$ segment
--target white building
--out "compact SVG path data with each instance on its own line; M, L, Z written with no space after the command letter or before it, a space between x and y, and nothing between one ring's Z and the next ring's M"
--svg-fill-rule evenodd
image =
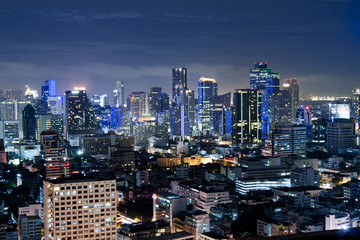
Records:
M206 191L200 190L199 192L199 196L194 207L196 209L204 211L208 213L210 213L210 208L214 207L219 204L224 204L233 202L232 201L229 197L229 192L227 191Z
M325 231L327 230L346 229L350 228L351 224L350 223L350 215L347 213L343 213L341 214L333 214L325 216Z
M40 217L42 222L44 222L44 217L45 217L43 205L41 204L30 204L30 205L23 207L19 207L18 210L18 214L19 216L21 215L34 216L38 216Z

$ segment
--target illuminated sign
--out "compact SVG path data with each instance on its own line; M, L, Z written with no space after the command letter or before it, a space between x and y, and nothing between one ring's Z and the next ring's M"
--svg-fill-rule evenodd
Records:
M330 107L329 111L330 115L330 119L350 119L350 104L348 103L330 103L329 106Z

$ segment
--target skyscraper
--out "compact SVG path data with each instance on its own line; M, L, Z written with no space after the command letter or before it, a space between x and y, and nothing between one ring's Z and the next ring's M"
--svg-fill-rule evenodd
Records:
M169 110L169 98L167 94L162 92L162 88L160 87L151 87L150 91L149 104L149 111L152 116L157 117L157 114L164 111Z
M172 68L172 102L170 108L170 133L171 137L180 137L183 139L190 136L191 132L191 129L194 124L195 106L195 100L194 91L187 88L187 68Z
M114 106L117 107L123 107L125 103L124 100L124 82L122 81L117 81L116 88L113 92L114 94Z
M353 98L352 98L354 113L355 121L357 126L357 130L360 131L360 89L355 89L357 90L353 90Z
M55 96L55 80L46 80L42 86L41 87L41 96L44 101L47 101L49 96Z
M296 78L291 78L293 79L286 79L284 84L283 87L288 89L290 96L290 101L291 111L290 118L291 122L294 122L296 119L296 113L299 106L299 86L297 81Z
M149 111L148 104L148 97L146 93L142 91L133 91L129 96L129 100L131 115L134 121L141 115L149 114L148 113L148 109Z
M176 103L176 98L180 96L180 93L182 89L187 89L187 69L185 68L173 68L172 71L172 98Z
M261 140L261 94L260 90L252 89L239 89L234 93L233 104L233 125L232 134L233 144L237 145L242 144L246 145L249 144L258 144Z
M26 105L23 111L23 115L22 117L23 121L23 125L24 139L29 140L35 141L36 139L36 110L29 104L27 105Z
M262 124L261 128L262 132L262 137L267 138L269 134L270 130L271 118L272 100L271 95L279 91L279 84L280 78L278 73L273 72L271 68L268 68L266 62L256 62L254 68L250 68L250 89L261 89L261 95L262 100L261 109L261 120Z
M331 121L328 121L327 128L327 151L328 153L336 155L341 154L344 149L347 148L355 147L356 146L356 142L355 127L354 119L347 119L339 118Z
M78 88L77 90L69 91L65 91L65 116L66 132L73 132L94 129L94 115L88 99L86 91L82 88Z
M198 82L199 112L199 131L205 134L209 133L213 130L212 117L213 101L214 97L218 95L218 85L216 80L211 78L206 78L202 76L199 80Z

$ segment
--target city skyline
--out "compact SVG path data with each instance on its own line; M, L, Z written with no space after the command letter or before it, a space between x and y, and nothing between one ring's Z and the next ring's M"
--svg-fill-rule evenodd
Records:
M186 67L188 71L188 88L196 90L197 81L203 75L217 80L221 86L218 90L220 94L248 87L249 70L254 62L265 61L280 75L281 82L288 78L296 77L300 85L301 94L326 95L351 95L352 90L359 87L355 77L360 33L358 26L359 19L356 14L360 4L355 1L324 0L318 1L277 1L274 5L262 0L256 3L232 1L223 4L217 1L201 1L194 3L190 1L174 1L170 3L162 1L123 3L109 1L106 5L96 1L88 1L86 7L81 1L63 2L53 5L43 1L35 1L39 4L30 5L23 1L12 2L8 1L2 2L0 27L4 33L0 43L0 82L3 88L24 86L26 82L38 91L44 80L56 79L59 93L63 93L77 85L86 86L90 94L111 93L117 81L124 81L126 97L134 90L149 92L150 87L161 86L166 93L171 93L171 69L175 67Z

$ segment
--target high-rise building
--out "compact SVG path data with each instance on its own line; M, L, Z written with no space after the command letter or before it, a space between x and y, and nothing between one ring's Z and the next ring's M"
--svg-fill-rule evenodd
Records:
M283 88L288 90L290 97L290 106L291 112L289 121L294 122L296 118L296 112L299 106L299 86L297 81L296 78L292 78L290 79L285 79L285 84L284 82Z
M172 100L176 102L177 102L177 99L180 95L180 91L181 93L182 89L187 89L187 69L185 68L173 68L172 71Z
M312 142L314 145L315 146L320 146L324 147L326 145L327 141L327 124L328 120L323 118L320 118L313 121L312 122Z
M291 122L291 98L290 94L289 89L282 89L277 92L273 93L272 98L272 108L271 112L272 112L271 118L272 125L273 125L281 121L287 121Z
M24 139L29 140L35 141L36 139L36 110L29 104L27 105L26 105L23 111L23 118L22 116L23 121L23 125Z
M72 133L87 130L91 130L95 128L94 117L93 111L88 99L85 89L81 88L76 90L70 91L65 91L65 120L66 130L68 133Z
M279 91L279 84L280 78L278 73L273 72L271 68L268 68L266 62L256 62L254 68L250 68L250 89L261 89L261 95L262 100L261 111L261 119L262 127L261 125L262 135L263 138L267 138L270 132L271 120L272 99L271 96L275 93Z
M50 109L51 114L57 115L58 114L64 114L64 96L60 95L56 95L58 96L48 96L48 106Z
M162 88L160 87L151 87L150 91L149 104L149 111L151 115L152 116L157 117L158 113L161 112L169 110L169 98L167 94L162 92Z
M41 140L40 136L42 132L48 130L52 130L56 132L61 140L61 142L64 138L64 122L63 115L55 115L50 114L46 115L38 115L36 116L37 122L37 132L36 130L38 144Z
M53 240L64 239L88 239L92 240L99 239L117 240L116 225L116 180L93 180L95 179L81 180L64 179L58 180L44 181L44 200L45 216L44 231L45 239Z
M199 110L199 131L205 134L212 132L214 129L212 122L212 117L213 101L214 97L218 95L218 85L216 80L211 78L206 78L202 76L199 80L198 83L198 94L199 100L198 98Z
M232 133L233 144L237 145L242 144L258 144L261 140L261 94L260 90L252 89L239 89L234 93L233 104L233 109L232 120L233 124Z
M124 93L124 82L122 81L117 81L116 85L116 89L113 91L114 95L114 106L117 107L124 107L125 102L124 101L125 96Z
M45 101L47 101L49 96L54 96L56 95L55 88L55 80L46 80L42 86L41 87L41 98Z
M183 139L189 137L191 134L191 130L195 123L194 119L195 117L195 101L194 90L182 89L179 96L176 98L177 102L173 101L170 110L170 134L172 138L176 137L180 137Z
M15 142L19 141L20 135L20 121L0 121L0 139L4 139L4 146L6 147L13 144Z
M353 96L352 100L354 112L354 115L357 127L357 130L360 131L360 89L355 89L357 90L353 90Z
M21 240L30 240L28 239L37 240L42 240L41 231L42 226L41 222L41 218L38 216L34 216L20 215L18 219L18 239Z
M355 126L354 119L336 119L332 121L328 121L327 128L327 149L328 153L336 155L341 154L344 149L347 148L355 147L356 145L356 141Z
M146 93L142 91L133 91L129 96L130 110L131 112L132 120L135 121L139 116L148 114L148 97Z
M280 123L273 126L270 133L269 138L265 140L265 148L263 152L265 156L280 157L286 157L292 155L297 155L305 158L306 152L306 127L302 125L294 125L290 123Z
M186 211L186 198L180 196L169 192L162 192L164 193L153 194L153 221L164 220L170 223L172 233L173 231L174 233L173 219L175 216L184 211Z
M223 136L222 133L224 128L224 124L226 124L226 121L224 121L224 116L226 116L226 110L230 108L231 100L231 92L224 94L213 97L213 107L212 111L213 117L212 115L214 129L214 133Z
M66 178L71 176L70 164L69 159L65 154L65 150L62 145L62 141L58 135L55 131L49 130L51 131L43 131L40 136L45 160L45 173L46 179L51 179Z

